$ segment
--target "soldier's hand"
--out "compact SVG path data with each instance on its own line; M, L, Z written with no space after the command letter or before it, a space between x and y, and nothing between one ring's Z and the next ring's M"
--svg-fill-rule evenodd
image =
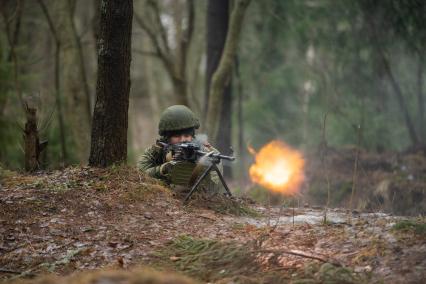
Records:
M160 166L160 173L161 175L165 175L169 174L175 163L174 161L170 161L165 163Z

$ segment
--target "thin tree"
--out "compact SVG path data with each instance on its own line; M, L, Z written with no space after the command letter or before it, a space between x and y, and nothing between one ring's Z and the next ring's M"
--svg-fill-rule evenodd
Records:
M211 141L216 141L218 135L218 131L220 120L220 116L222 112L223 98L224 89L226 86L232 72L233 63L237 52L238 43L240 35L245 12L251 0L239 0L235 2L232 12L224 49L220 61L219 65L212 78L211 85L209 91L208 109L207 113L206 126Z
M55 43L54 78L55 95L55 99L59 124L60 136L62 157L62 162L66 163L68 159L66 143L65 139L66 135L62 107L61 96L60 67L61 61L60 63L61 42L60 37L51 17L47 8L43 0L37 0L45 16L51 33Z
M130 83L131 41L132 22L133 12L133 0L104 0L101 5L100 18L100 32L98 46L98 68L97 77L96 100L93 116L92 127L91 148L89 161L89 165L103 167L116 163L125 162L127 157L127 142L128 114Z
M68 0L68 6L69 18L71 26L72 34L76 47L78 56L79 64L80 75L82 80L82 83L86 101L86 110L88 119L88 123L89 127L91 123L91 114L92 110L91 103L91 96L89 86L87 73L85 64L85 60L82 45L81 38L77 31L76 26L74 21L74 17L76 6L76 0Z
M14 10L14 15L10 15L7 8L10 2L6 1L0 4L0 11L4 24L6 38L9 45L9 52L7 56L6 63L12 63L13 69L13 79L15 88L18 98L23 110L26 110L21 88L18 76L19 70L19 62L16 50L16 46L18 45L19 37L21 30L22 7L24 3L23 1L17 1ZM7 96L2 96L0 99L0 116L2 115L5 107L7 103ZM15 17L15 23L12 27L12 22Z
M360 1L361 10L370 30L370 36L372 45L377 53L379 59L385 73L389 80L399 107L404 119L405 124L411 141L412 147L415 148L422 146L421 136L421 130L417 131L409 109L409 105L403 90L392 70L390 58L388 53L383 43L387 32L391 31L395 28L391 21L384 18L382 14L391 13L395 16L398 16L399 12L390 8L393 4L392 2L386 3L390 5L377 5L377 3L369 1ZM418 102L423 105L423 96L421 91L422 87L421 77L418 81L419 88L418 95ZM423 107L419 105L419 113L420 119L423 119ZM422 63L420 59L420 63L418 73L422 74ZM414 50L418 50L418 47L414 45ZM413 46L410 42L408 46Z

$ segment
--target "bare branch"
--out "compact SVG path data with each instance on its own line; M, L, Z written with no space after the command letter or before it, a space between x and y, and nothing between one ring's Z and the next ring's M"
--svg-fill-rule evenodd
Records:
M146 32L152 43L154 47L156 53L163 63L167 71L171 76L172 78L174 75L174 71L173 64L170 59L170 54L163 51L159 43L154 31L152 30L136 12L134 12L134 17L136 21L137 24Z
M157 52L141 50L137 49L132 49L132 52L145 56L148 56L160 58Z
M45 16L49 26L49 28L52 34L56 44L57 45L61 44L55 27L49 13L47 8L43 1L44 0L38 0L40 6Z
M161 13L158 5L158 1L153 0L149 0L148 3L149 7L151 7L152 8L154 12L154 16L156 23L160 30L160 35L162 42L163 45L167 54L170 54L170 47L167 38L166 30L165 30L164 26L161 21Z
M336 266L342 267L343 265L337 261L333 260L327 259L317 256L306 254L305 253L293 250L284 250L286 249L278 250L274 250L262 249L260 250L255 250L251 252L254 253L263 253L282 254L286 254L307 258L317 260L326 263L330 263Z

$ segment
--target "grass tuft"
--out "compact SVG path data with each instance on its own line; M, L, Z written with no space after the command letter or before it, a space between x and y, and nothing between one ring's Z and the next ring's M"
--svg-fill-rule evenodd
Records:
M421 220L417 221L409 220L403 220L393 225L392 229L396 231L409 232L413 232L420 235L426 235L426 222Z

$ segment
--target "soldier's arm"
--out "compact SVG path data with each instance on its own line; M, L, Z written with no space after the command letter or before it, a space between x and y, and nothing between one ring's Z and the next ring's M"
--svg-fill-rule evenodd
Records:
M161 161L160 152L157 148L157 146L153 145L145 150L143 154L141 156L138 162L138 166L139 170L143 171L146 173L150 176L155 178L162 179L165 177L160 173Z

